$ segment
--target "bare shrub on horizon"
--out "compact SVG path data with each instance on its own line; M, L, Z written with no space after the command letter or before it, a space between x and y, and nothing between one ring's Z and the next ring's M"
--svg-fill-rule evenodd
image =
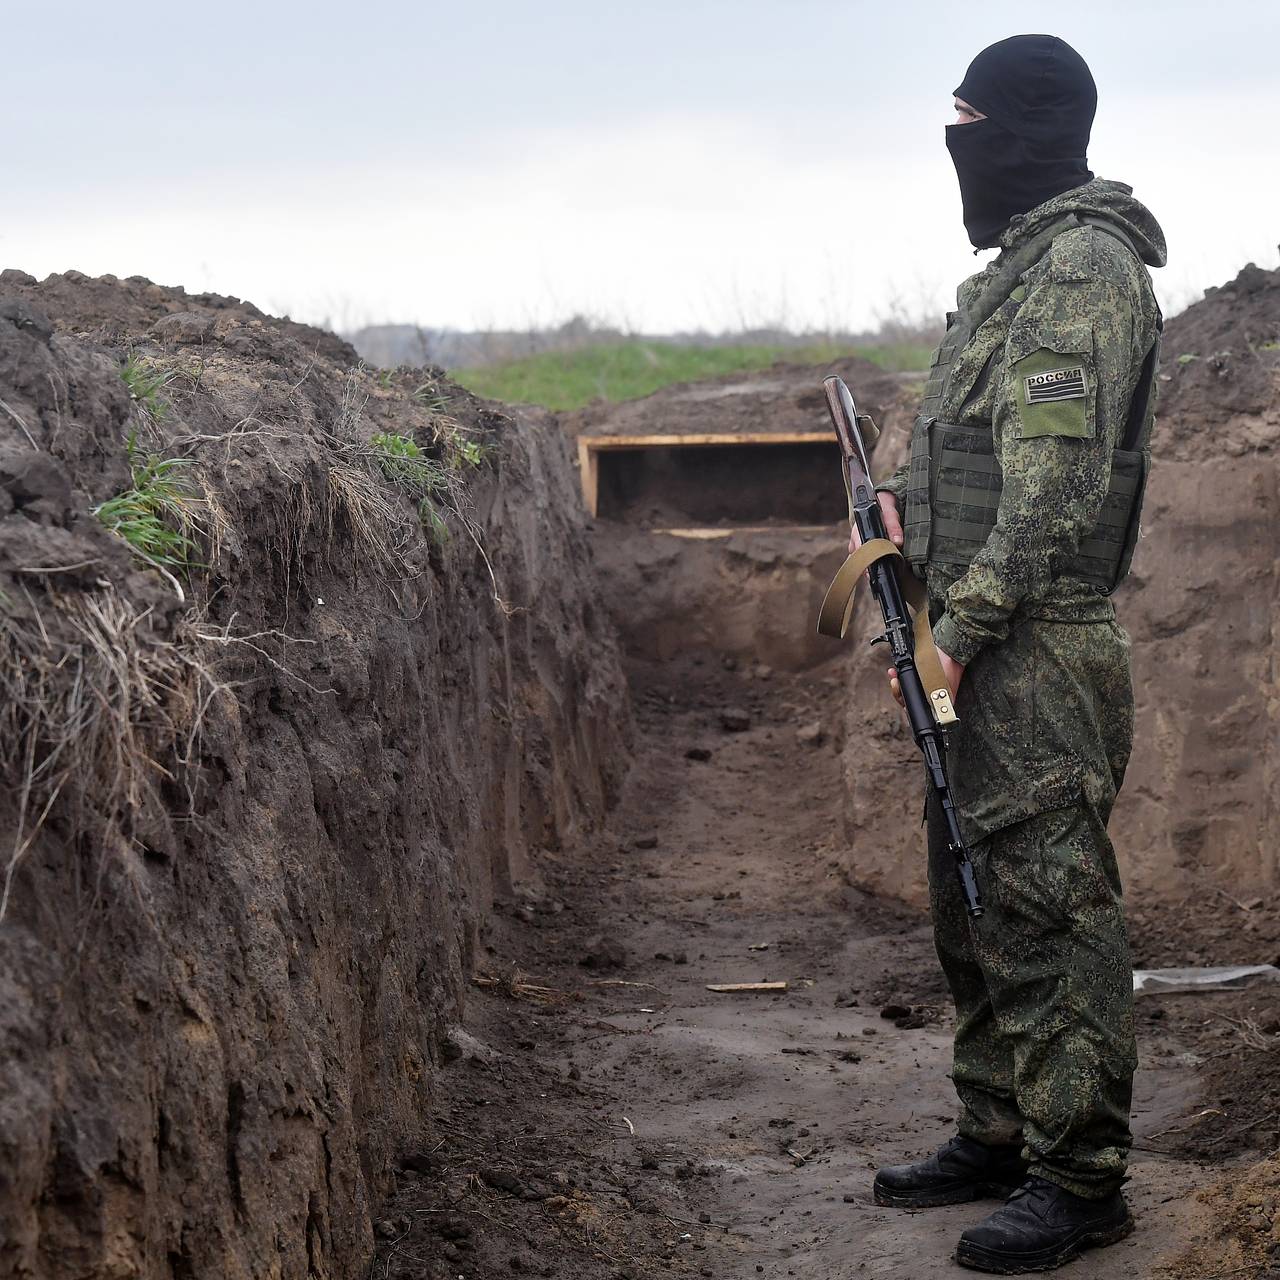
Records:
M815 345L869 347L907 344L935 346L943 329L943 317L921 304L911 305L896 291L885 306L876 311L876 327L860 330L821 328L798 330L782 323L746 324L732 330L695 330L658 334L646 333L602 318L576 314L559 325L521 330L462 331L403 324L374 325L344 335L369 364L377 367L432 366L459 369L503 363L549 352L561 353L637 341L695 348L752 346L811 347Z

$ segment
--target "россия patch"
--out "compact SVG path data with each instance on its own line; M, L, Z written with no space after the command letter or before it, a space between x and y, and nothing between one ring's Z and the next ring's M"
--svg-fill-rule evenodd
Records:
M1086 394L1085 373L1083 365L1026 375L1024 379L1025 401L1028 405L1069 399L1084 398Z

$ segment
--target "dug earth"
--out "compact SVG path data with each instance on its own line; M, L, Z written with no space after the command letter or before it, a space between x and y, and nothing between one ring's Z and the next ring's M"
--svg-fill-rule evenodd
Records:
M698 505L697 466L671 452L658 468L615 471L614 504L588 520L573 465L577 437L818 430L822 367L742 375L564 419L477 403L434 370L362 371L340 341L234 302L128 281L0 276L0 409L14 426L0 448L0 567L6 646L5 822L15 849L0 940L0 1276L475 1278L532 1274L571 1280L962 1275L949 1257L973 1207L902 1215L871 1203L873 1167L926 1152L951 1133L950 1011L920 904L919 769L862 643L832 648L812 636L815 602L841 555L842 529L794 503L804 457L791 456L778 494L756 478L723 510ZM1276 889L1275 638L1280 273L1250 272L1169 323L1161 454L1135 579L1117 605L1134 638L1144 740L1116 840L1127 858L1136 964L1272 963L1280 954ZM1084 1264L1098 1278L1263 1276L1279 1252L1280 985L1217 993L1142 995L1131 1197L1140 1230ZM192 552L160 566L103 519L103 503L154 488L156 462L176 466ZM837 369L882 420L876 469L892 466L910 417L911 382L847 361ZM1209 549L1230 542L1238 594L1210 579ZM1228 670L1213 645L1225 627L1240 659ZM1218 500L1241 486L1248 500L1233 519ZM1196 445L1206 422L1218 445L1206 461Z
M42 282L9 271L0 276L0 665L3 669L0 811L5 843L0 955L0 1275L29 1277L356 1276L373 1253L372 1213L406 1144L432 1106L490 903L525 878L531 857L597 825L621 780L630 718L612 631L595 598L566 446L552 423L486 409L431 370L375 376L333 335L267 317L236 300L72 273Z

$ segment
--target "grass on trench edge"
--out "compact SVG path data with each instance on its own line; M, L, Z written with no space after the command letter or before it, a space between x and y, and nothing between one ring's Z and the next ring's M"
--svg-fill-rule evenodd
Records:
M864 358L891 372L926 370L933 352L923 344L904 342L856 348L832 344L804 346L738 345L698 347L656 342L631 341L585 347L572 351L546 352L510 361L453 370L449 376L475 394L512 403L529 403L560 411L575 410L598 398L615 402L643 397L671 384L764 369L780 361L804 364L822 364L853 356Z
M452 486L452 477L448 468L441 462L427 455L412 438L397 433L377 432L371 436L369 442L387 479L417 500L419 520L439 546L449 539L449 528L439 508L442 498L446 498Z
M108 529L126 541L135 554L148 563L168 570L186 573L193 567L197 546L187 532L194 528L193 508L199 499L185 478L184 470L193 460L185 458L163 458L144 452L139 445L136 431L131 431L125 444L131 473L130 488L96 506L92 512Z
M142 413L153 422L160 422L168 414L169 405L162 393L167 384L178 374L177 370L156 367L152 362L129 355L121 371L121 377L129 391L131 399Z

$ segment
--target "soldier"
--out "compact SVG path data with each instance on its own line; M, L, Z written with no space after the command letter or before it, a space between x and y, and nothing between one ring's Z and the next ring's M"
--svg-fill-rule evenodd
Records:
M1131 752L1133 710L1128 637L1117 624L1110 593L1129 567L1146 469L1160 316L1146 268L1166 262L1164 234L1127 186L1093 177L1085 162L1097 91L1085 61L1059 38L1029 34L1001 41L977 55L955 95L958 120L946 130L973 245L1001 250L989 266L963 283L927 383L908 462L881 487L879 499L890 535L927 584L935 639L958 703L950 747L951 782L988 911L970 927L934 804L929 811L929 878L936 947L957 1008L953 1078L960 1102L958 1134L927 1160L880 1170L873 1185L877 1204L915 1208L1009 1195L1002 1207L961 1235L956 1256L967 1267L1008 1274L1058 1267L1089 1246L1113 1243L1133 1230L1123 1196L1135 1054L1130 961L1116 860L1105 828Z

